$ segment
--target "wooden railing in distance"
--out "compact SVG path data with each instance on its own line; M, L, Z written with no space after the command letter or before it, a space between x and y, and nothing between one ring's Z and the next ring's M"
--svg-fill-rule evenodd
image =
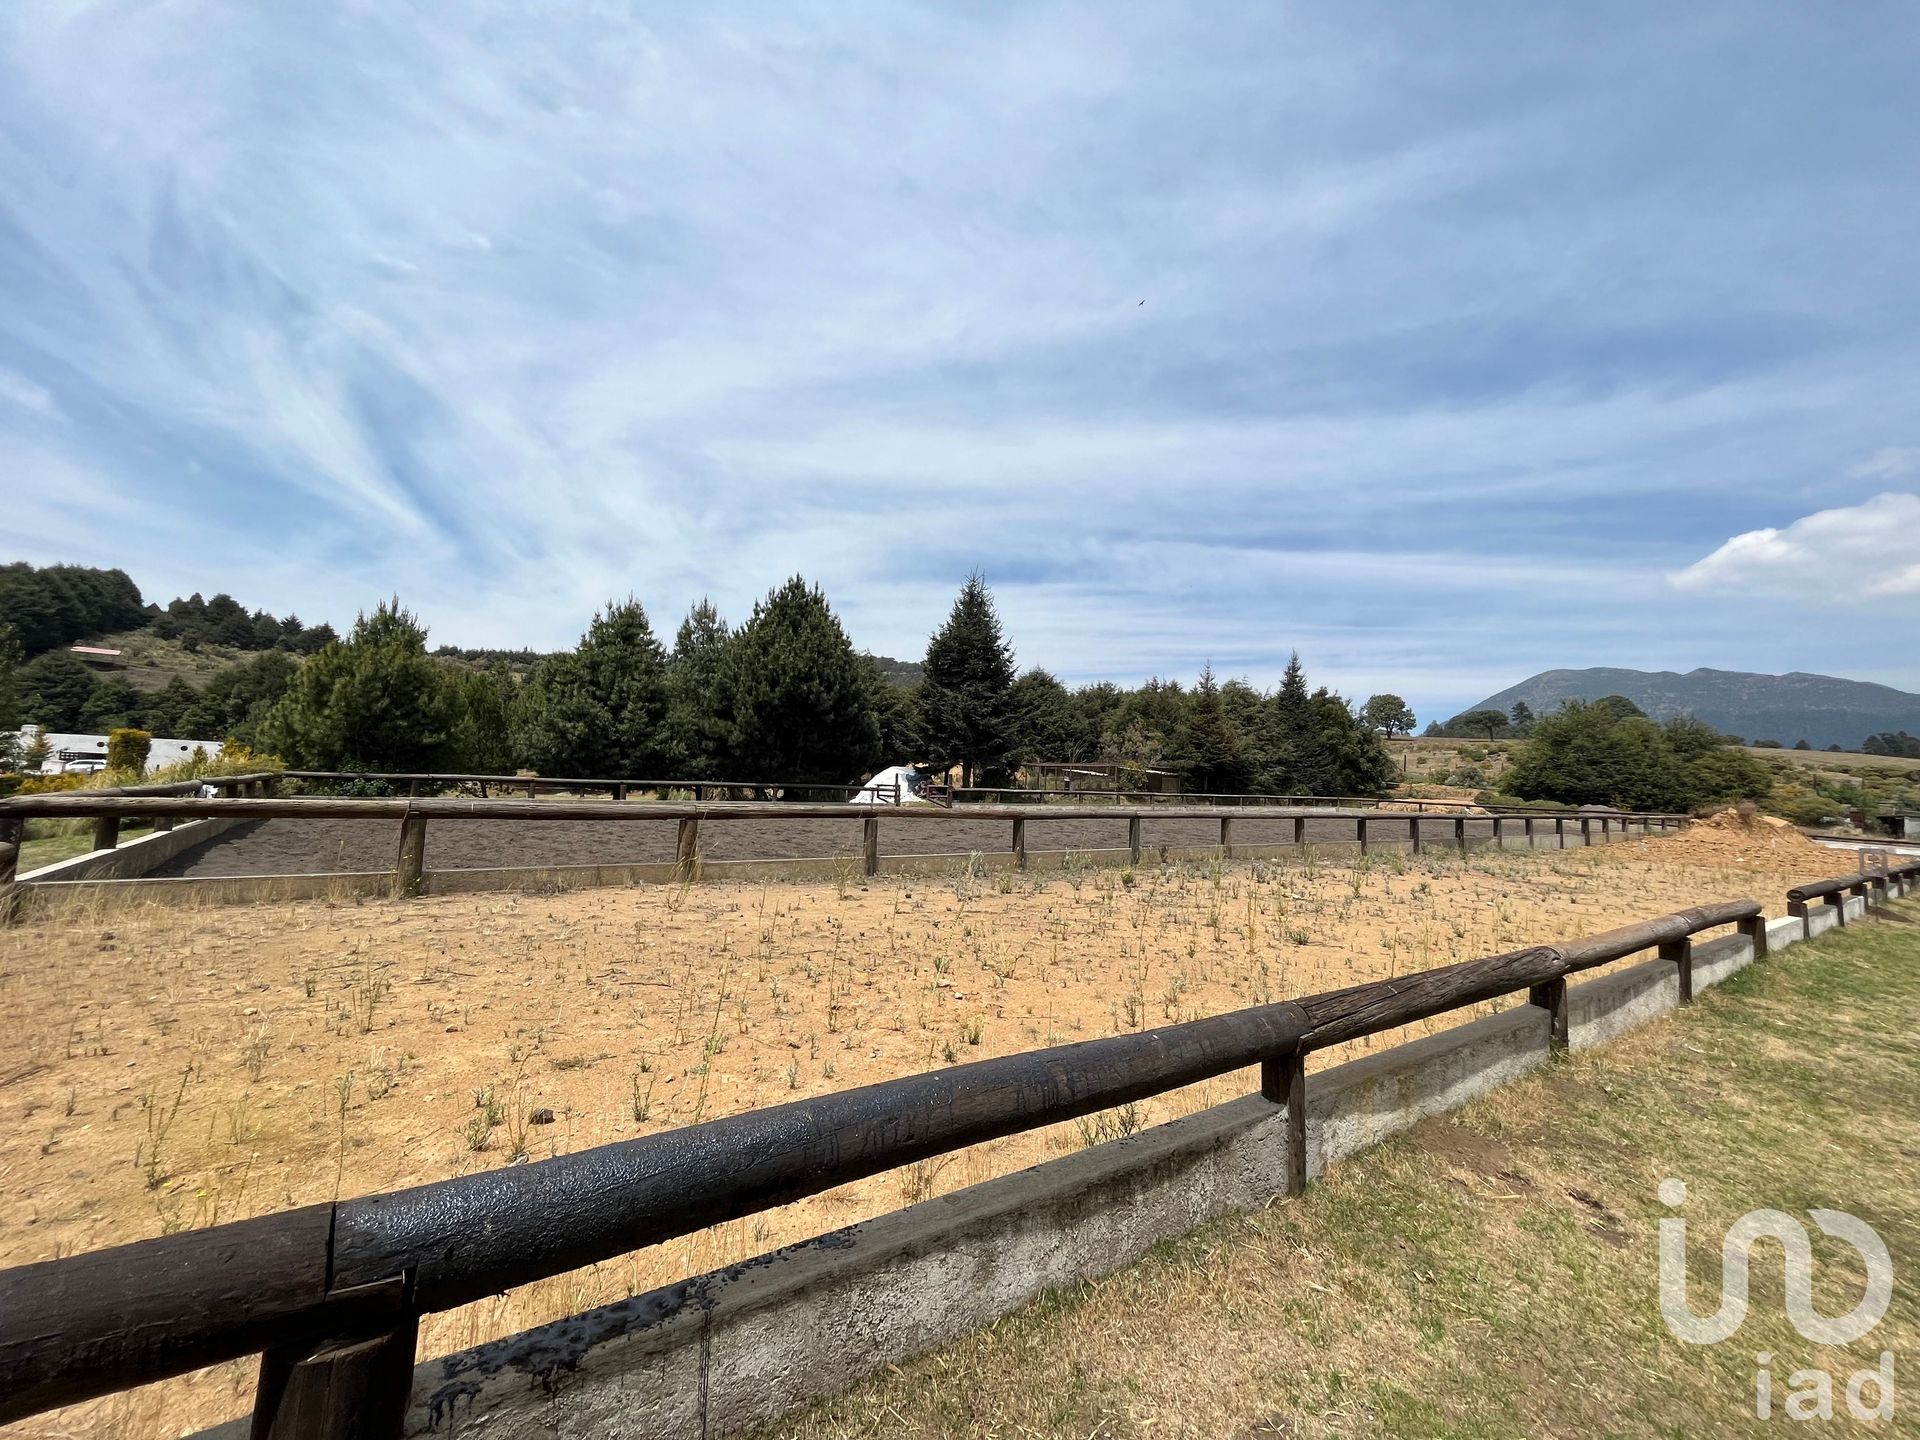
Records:
M1264 1097L1288 1108L1289 1190L1305 1186L1304 1058L1312 1052L1520 992L1549 1012L1551 1044L1566 1044L1566 977L1651 948L1680 966L1682 998L1689 995L1693 935L1735 924L1764 952L1767 925L1759 902L1744 899L1704 905L1564 944L1539 946L1168 1027L966 1064L743 1114L541 1161L0 1271L0 1423L264 1351L252 1433L281 1440L326 1440L400 1433L418 1318L943 1153L1120 1105L1258 1064ZM1893 873L1920 875L1920 862Z
M864 873L878 873L880 821L935 824L958 820L1002 819L1011 823L1009 850L1018 866L1027 863L1026 826L1029 819L1127 821L1127 849L1133 864L1144 859L1144 820L1203 819L1218 825L1220 852L1232 856L1234 819L1260 818L1252 808L1092 805L1001 806L976 803L950 809L937 805L730 801L713 803L586 801L560 806L519 799L424 798L260 795L255 798L213 798L110 791L76 791L0 800L0 848L24 818L92 816L101 822L95 848L113 848L121 819L149 816L170 823L180 817L390 819L401 825L394 882L399 893L415 894L423 883L426 828L431 820L678 821L677 863L691 865L699 856L699 828L704 821L845 819L861 821ZM1472 816L1452 815L1452 845L1463 853L1469 848L1468 821L1490 821L1494 845L1504 845L1509 821L1519 823L1530 845L1538 840L1538 826L1551 818L1555 844L1567 845L1569 821L1576 822L1582 843L1606 843L1638 826L1642 833L1670 830L1688 822L1685 815L1613 812L1545 817L1499 811ZM1372 842L1406 840L1417 854L1427 842L1421 821L1447 819L1400 812L1272 806L1272 816L1294 820L1292 844L1305 844L1308 820L1346 819L1354 822L1354 839L1364 854ZM15 881L16 848L0 851L0 895ZM255 779L243 776L226 783L266 790L278 776Z

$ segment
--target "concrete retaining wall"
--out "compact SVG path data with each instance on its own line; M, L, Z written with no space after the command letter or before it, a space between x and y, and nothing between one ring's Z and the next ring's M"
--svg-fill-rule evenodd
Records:
M179 855L208 842L242 822L229 818L211 818L180 823L173 830L157 832L131 839L111 849L93 851L20 874L17 879L21 886L34 886L64 882L120 880L138 878Z
M1755 957L1752 939L1735 934L1694 946L1692 965L1693 983L1696 995L1702 988L1721 983L1752 963Z
M1307 1091L1308 1175L1319 1176L1333 1163L1377 1143L1431 1115L1458 1108L1472 1098L1518 1078L1548 1059L1549 1014L1536 1006L1518 1006L1310 1076Z
M1839 917L1834 907L1824 904L1810 905L1804 922L1808 938L1822 934L1839 924Z

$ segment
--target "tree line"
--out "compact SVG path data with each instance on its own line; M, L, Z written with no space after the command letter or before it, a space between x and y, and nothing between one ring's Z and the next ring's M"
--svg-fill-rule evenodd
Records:
M1204 672L1194 686L1156 679L1132 690L1105 683L1071 689L1041 668L1019 673L986 584L970 577L917 667L858 653L822 593L799 576L768 593L737 628L704 600L683 618L669 647L656 635L642 603L630 598L597 612L575 649L539 658L522 680L504 662L463 670L440 664L427 652L425 628L395 600L360 618L349 637L300 666L290 689L243 737L305 768L509 772L519 767L554 776L708 779L846 785L890 762L957 771L963 784L1006 785L1030 761L1111 761L1139 780L1153 767L1178 770L1190 789L1378 794L1391 784L1391 769L1377 735L1338 695L1308 686L1297 656L1272 694Z
M145 628L161 638L177 641L191 652L209 644L247 651L283 650L299 654L313 654L337 638L330 625L306 626L295 615L280 619L262 610L249 611L224 592L205 600L199 593L173 600L164 608L144 600L137 585L123 570L64 565L37 567L22 561L0 566L0 619L10 626L21 658L29 661L77 642Z
M358 618L350 633L303 659L276 649L223 669L198 689L179 679L151 694L56 651L27 662L13 678L14 716L57 730L105 731L122 726L196 738L236 738L302 768L507 773L523 768L554 776L711 779L847 785L887 763L917 764L974 785L1007 786L1030 761L1111 762L1122 783L1142 784L1150 770L1175 770L1190 790L1331 794L1382 794L1393 775L1376 727L1330 689L1310 687L1296 655L1272 692L1203 670L1195 683L1155 679L1132 689L1106 683L1070 687L1042 668L1019 672L985 581L970 577L919 662L886 661L857 651L822 593L798 576L769 592L736 627L704 600L688 613L667 645L637 599L610 603L594 616L574 649L541 657L502 651L487 659L429 652L425 627L394 598Z

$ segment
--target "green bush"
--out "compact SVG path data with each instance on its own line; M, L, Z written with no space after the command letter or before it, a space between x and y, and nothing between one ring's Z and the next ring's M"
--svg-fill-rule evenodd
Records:
M143 776L151 748L152 736L149 731L133 728L117 728L109 731L107 753L108 770Z

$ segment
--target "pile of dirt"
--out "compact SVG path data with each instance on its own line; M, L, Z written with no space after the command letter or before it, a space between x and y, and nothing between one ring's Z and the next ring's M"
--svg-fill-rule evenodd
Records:
M1669 862L1803 872L1809 876L1843 873L1850 868L1850 855L1812 842L1783 819L1728 810L1694 822L1675 834L1657 837L1643 842L1649 857Z

